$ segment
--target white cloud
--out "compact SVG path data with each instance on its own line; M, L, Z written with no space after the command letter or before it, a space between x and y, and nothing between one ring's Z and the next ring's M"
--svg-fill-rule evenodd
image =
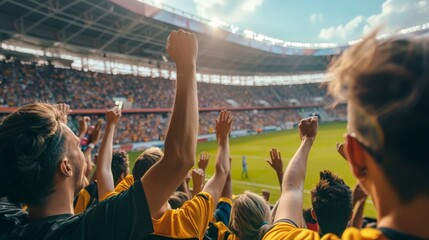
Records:
M214 7L218 6L222 6L225 5L225 1L223 0L193 0L196 5L197 14L201 17L206 18L211 18L207 16L208 14L208 10L209 10Z
M344 25L343 24L322 29L319 33L319 38L326 40L346 41L355 39L351 38L360 38L364 34L369 32L376 27L382 26L382 33L393 33L398 31L401 29L429 22L429 0L384 0L384 1L381 7L381 12L370 16L366 18L360 15L354 18ZM310 16L310 20L312 20L312 16Z
M229 24L234 23L242 22L248 17L250 17L250 13L254 12L263 4L264 0L236 0L232 1L224 0L193 0L196 6L197 14L203 18L212 19L216 17Z
M263 0L245 0L247 1L242 1L240 8L244 11L249 12L253 12L255 11L257 7L261 6L263 2Z
M338 43L338 40L344 40L350 37L356 30L361 24L365 18L361 15L359 15L354 18L344 25L340 25L333 27L325 28L320 31L319 36L321 39L328 40L334 40Z
M366 24L364 28L363 32L366 33L379 26L383 26L382 33L391 33L396 32L401 29L429 22L429 0L410 1L408 0L385 0L382 6L382 11L379 13L371 16L366 19Z
M315 14L311 14L309 18L309 19L311 22L322 21L324 20L324 15L320 13L313 13Z

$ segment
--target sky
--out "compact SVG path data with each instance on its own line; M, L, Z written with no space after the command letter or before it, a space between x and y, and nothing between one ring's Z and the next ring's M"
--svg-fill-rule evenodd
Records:
M394 32L401 29L429 22L429 0L152 0L210 20L217 19L231 25L237 26L242 30L246 29L267 36L284 40L298 42L319 43L324 42L343 43L361 38L366 33L378 26L383 25L383 32Z

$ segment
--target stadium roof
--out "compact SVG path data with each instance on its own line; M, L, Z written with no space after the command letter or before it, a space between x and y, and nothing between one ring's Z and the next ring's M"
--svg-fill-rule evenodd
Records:
M101 56L112 54L121 54L135 57L152 59L156 61L162 61L165 56L165 44L169 32L179 27L134 12L107 0L2 0L0 4L0 41L13 41L26 43L42 49L64 48L85 54L97 54ZM325 70L328 63L329 57L325 56L309 56L277 54L241 45L216 38L211 35L197 32L199 42L199 66L214 73L252 74L256 73L281 74L321 71Z
M279 46L274 44L268 45L264 42L258 41L257 37L251 38L211 26L203 21L199 22L193 18L181 15L133 0L0 0L0 42L12 44L23 44L48 51L63 50L71 51L86 56L108 57L110 59L131 59L135 62L142 60L154 64L170 65L162 62L168 60L165 50L166 40L170 31L177 30L179 26L190 29L197 34L199 41L199 58L198 62L199 72L213 74L256 75L287 75L299 73L324 72L331 56L340 53L344 47L337 47L316 49ZM418 30L428 35L428 25Z

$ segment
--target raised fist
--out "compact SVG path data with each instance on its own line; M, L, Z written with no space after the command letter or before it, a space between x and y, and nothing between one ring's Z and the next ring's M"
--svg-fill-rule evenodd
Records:
M116 125L118 123L121 116L121 109L118 109L120 108L116 106L110 109L106 112L106 117L107 125Z
M318 118L319 117L316 116L312 117L304 119L301 120L298 126L300 139L304 139L302 138L305 137L314 140L317 134L318 126Z
M170 56L176 63L176 65L183 65L196 64L197 55L198 49L198 43L195 34L187 32L180 29L177 31L172 31L169 36L167 40L166 51Z

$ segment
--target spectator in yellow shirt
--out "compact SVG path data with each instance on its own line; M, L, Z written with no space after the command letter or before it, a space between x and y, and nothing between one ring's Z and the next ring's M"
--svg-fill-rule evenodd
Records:
M429 39L406 37L378 40L375 32L359 43L345 51L330 67L328 74L332 80L329 84L329 91L338 100L346 100L348 105L348 122L345 146L345 154L354 175L362 188L372 199L377 210L378 222L378 229L363 229L347 228L340 238L370 240L375 239L429 239L429 229L426 224L429 213L429 164L427 151L425 147L429 133ZM301 136L301 146L287 167L283 180L283 189L273 228L265 235L264 239L320 239L320 234L302 228L302 194L308 155L317 131L317 120L301 122L300 130ZM329 233L322 236L323 240L340 239L334 234Z

